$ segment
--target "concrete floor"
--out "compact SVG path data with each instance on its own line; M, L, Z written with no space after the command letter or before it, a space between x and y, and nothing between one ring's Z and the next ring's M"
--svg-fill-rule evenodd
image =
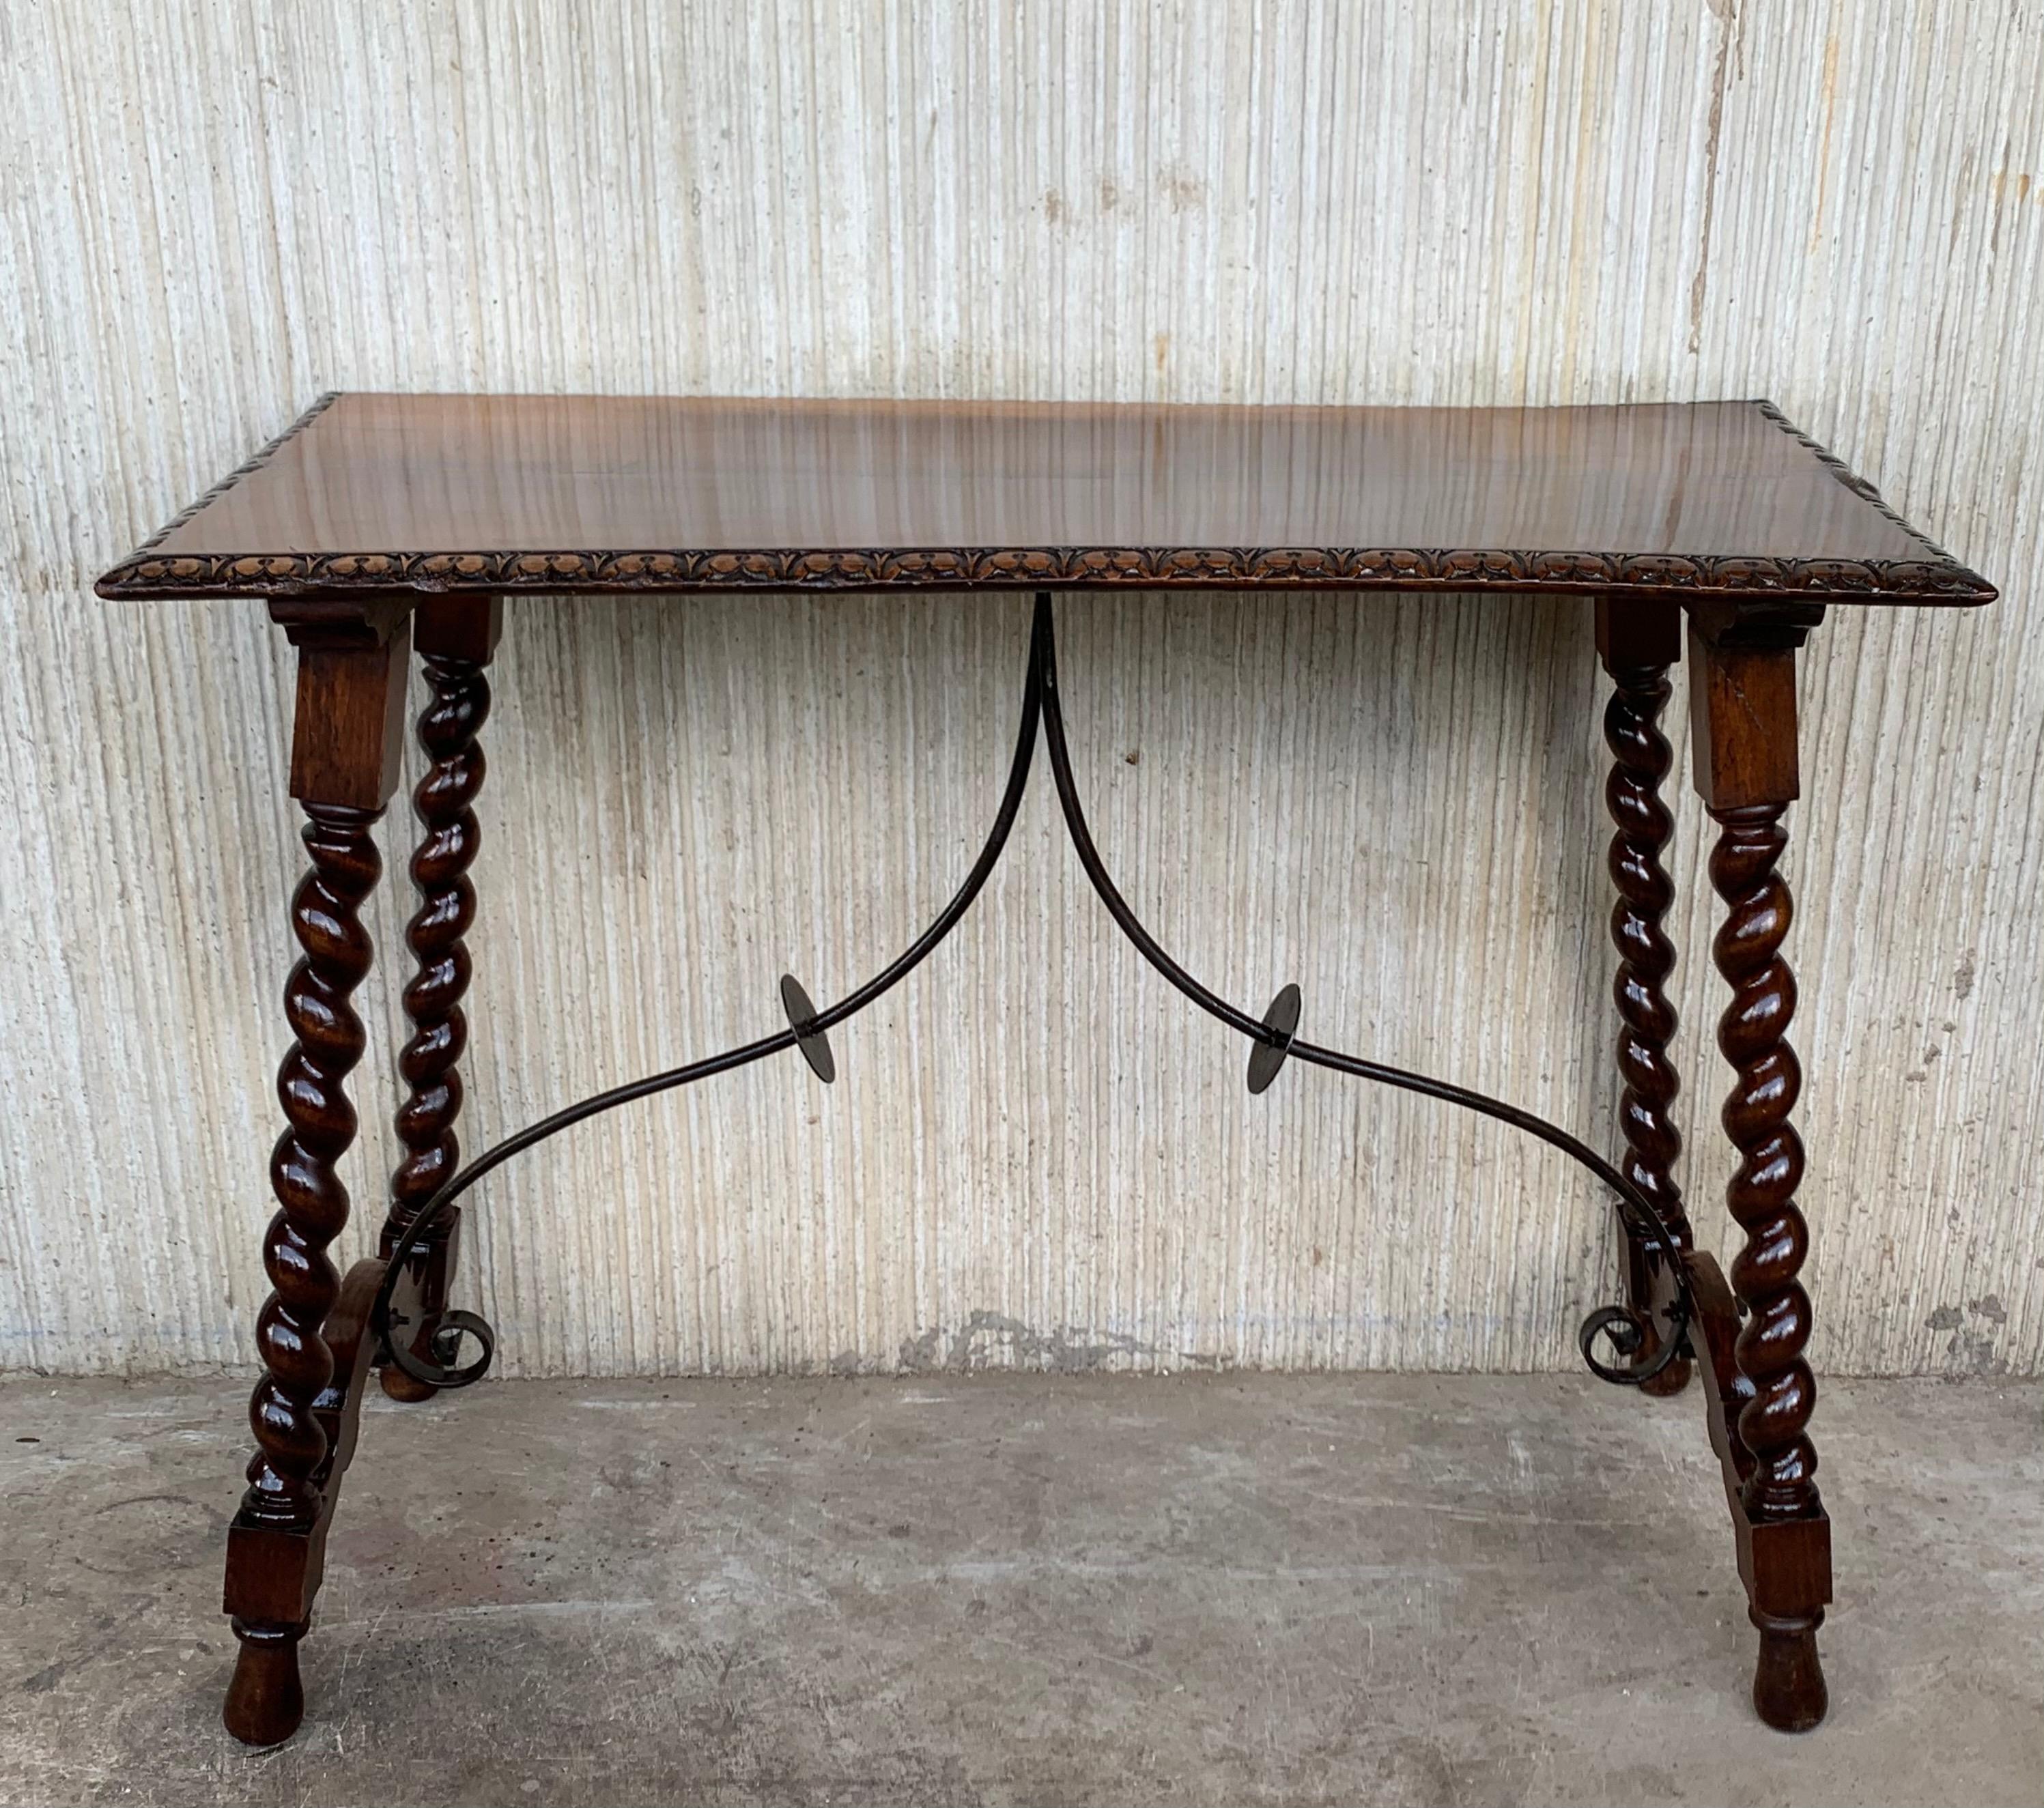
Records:
M491 1384L422 1409L372 1406L332 1546L319 1624L305 1646L309 1714L296 1741L263 1754L234 1745L216 1719L233 1642L216 1613L221 1532L245 1449L242 1383L0 1382L0 1769L6 1802L1170 1802L2019 1803L2044 1801L2044 1387L1898 1382L1831 1384L1818 1422L1842 1595L1823 1638L1834 1708L1825 1729L1797 1740L1762 1728L1745 1699L1753 1646L1696 1392L1661 1405L1571 1377L1234 1376L1170 1379L975 1376L899 1380Z

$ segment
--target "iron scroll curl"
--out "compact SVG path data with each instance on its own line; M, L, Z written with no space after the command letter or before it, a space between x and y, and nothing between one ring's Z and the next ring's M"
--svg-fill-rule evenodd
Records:
M1083 812L1067 744L1057 677L1054 612L1048 592L1036 594L1020 722L1006 785L988 835L960 887L922 935L883 970L833 1005L818 1010L792 975L781 982L789 1027L725 1051L601 1092L558 1111L495 1145L459 1170L423 1204L394 1240L369 1319L382 1356L415 1380L440 1390L467 1386L483 1377L494 1358L495 1336L485 1319L471 1312L441 1313L428 1360L409 1346L409 1319L394 1303L403 1275L460 1198L509 1158L586 1119L632 1102L797 1049L824 1082L836 1077L826 1032L878 1000L920 964L959 924L987 881L1007 844L1027 789L1040 725L1063 819L1088 880L1120 931L1175 989L1250 1042L1249 1091L1263 1092L1289 1059L1439 1100L1481 1114L1538 1138L1588 1170L1616 1195L1627 1235L1646 1251L1669 1284L1662 1327L1628 1304L1604 1305L1588 1315L1577 1333L1578 1349L1592 1372L1608 1382L1639 1386L1688 1353L1696 1307L1681 1243L1652 1200L1616 1166L1556 1124L1472 1089L1297 1038L1301 999L1295 985L1283 987L1262 1018L1251 1017L1195 979L1165 950L1141 922L1110 876ZM477 1344L475 1357L460 1359L464 1341ZM1606 1343L1619 1361L1599 1355Z

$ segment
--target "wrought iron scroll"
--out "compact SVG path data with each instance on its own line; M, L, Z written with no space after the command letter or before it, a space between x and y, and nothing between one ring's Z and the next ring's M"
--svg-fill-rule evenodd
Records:
M1655 1205L1616 1166L1570 1133L1530 1112L1463 1087L1298 1039L1301 1001L1297 985L1284 986L1261 1019L1251 1017L1195 979L1159 945L1114 884L1086 821L1069 754L1057 678L1053 611L1048 592L1037 593L1019 731L1006 786L986 843L959 890L920 937L882 972L831 1007L818 1010L793 977L783 975L780 990L790 1027L734 1049L597 1094L541 1120L478 1156L423 1204L395 1246L371 1320L388 1360L420 1382L443 1389L470 1384L488 1370L495 1340L486 1322L470 1312L446 1313L430 1363L409 1348L393 1298L408 1259L463 1193L510 1157L593 1115L797 1048L823 1081L836 1073L826 1032L877 1000L920 964L955 927L984 886L1006 844L1027 788L1040 720L1063 818L1088 879L1117 926L1155 969L1193 1003L1251 1042L1247 1084L1253 1095L1268 1089L1288 1058L1439 1100L1485 1115L1540 1138L1586 1169L1616 1194L1627 1235L1662 1258L1673 1286L1663 1334L1653 1338L1640 1311L1623 1304L1595 1310L1578 1330L1578 1348L1591 1371L1609 1382L1639 1385L1689 1349L1687 1333L1696 1311L1679 1242ZM480 1353L464 1364L459 1361L464 1337L477 1342ZM1601 1338L1620 1360L1609 1362L1597 1352Z

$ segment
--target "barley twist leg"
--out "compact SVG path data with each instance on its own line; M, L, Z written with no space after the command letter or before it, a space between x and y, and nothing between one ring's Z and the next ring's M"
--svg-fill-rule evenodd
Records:
M427 1201L459 1166L457 1123L463 1098L459 1068L468 1031L461 1005L472 971L465 938L474 921L475 894L468 874L479 846L480 832L473 806L484 781L486 764L477 737L490 710L490 693L484 666L476 659L428 653L423 666L432 696L417 720L417 739L430 763L414 790L413 804L423 831L409 869L421 902L406 931L417 965L403 999L414 1032L400 1055L400 1070L409 1092L394 1122L405 1154L391 1177L392 1200L381 1242L386 1258ZM428 1359L445 1306L459 1239L459 1212L449 1212L411 1259L417 1292L408 1335L411 1348ZM391 1365L381 1370L382 1390L392 1398L413 1402L428 1398L436 1391Z
M1753 1460L1741 1494L1748 1517L1756 1525L1806 1520L1819 1511L1815 1452L1806 1430L1816 1399L1814 1377L1803 1355L1812 1330L1811 1302L1798 1277L1809 1246L1807 1226L1794 1198L1805 1165L1801 1142L1789 1120L1801 1088L1800 1067L1785 1035L1797 1000L1793 975L1779 952L1793 914L1789 891L1776 868L1788 842L1780 804L1712 810L1721 833L1711 860L1712 882L1729 911L1713 944L1716 965L1733 989L1719 1028L1719 1046L1737 1073L1722 1119L1741 1161L1727 1191L1727 1207L1745 1234L1729 1278L1746 1315L1735 1347L1739 1370L1754 1391L1738 1415L1739 1438ZM1762 1636L1754 1695L1764 1717L1777 1725L1814 1725L1823 1713L1825 1691L1815 1645L1822 1608L1792 1614L1769 1614L1756 1603L1751 1614Z
M1613 691L1604 717L1604 738L1614 758L1604 796L1615 831L1609 847L1608 869L1617 894L1609 923L1619 958L1613 993L1621 1023L1616 1059L1624 1085L1619 1108L1627 1176L1656 1206L1677 1242L1686 1250L1693 1239L1673 1170L1682 1144L1672 1113L1680 1082L1668 1049L1677 1019L1666 990L1677 957L1662 924L1673 899L1673 885L1661 858L1673 825L1660 789L1672 764L1671 749L1658 723L1671 689L1665 664L1612 666ZM1627 1265L1630 1301L1650 1326L1655 1326L1656 1281L1662 1257L1628 1239ZM1690 1380L1691 1363L1679 1358L1644 1385L1648 1392L1665 1396L1681 1392Z

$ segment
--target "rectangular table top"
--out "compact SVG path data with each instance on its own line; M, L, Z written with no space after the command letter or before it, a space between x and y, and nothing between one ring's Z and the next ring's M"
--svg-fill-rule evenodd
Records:
M323 398L286 433L99 582L103 597L326 596L363 593L1136 586L1443 589L1960 604L1991 601L1993 589L1900 520L1869 486L1762 401L1484 409L348 394Z

